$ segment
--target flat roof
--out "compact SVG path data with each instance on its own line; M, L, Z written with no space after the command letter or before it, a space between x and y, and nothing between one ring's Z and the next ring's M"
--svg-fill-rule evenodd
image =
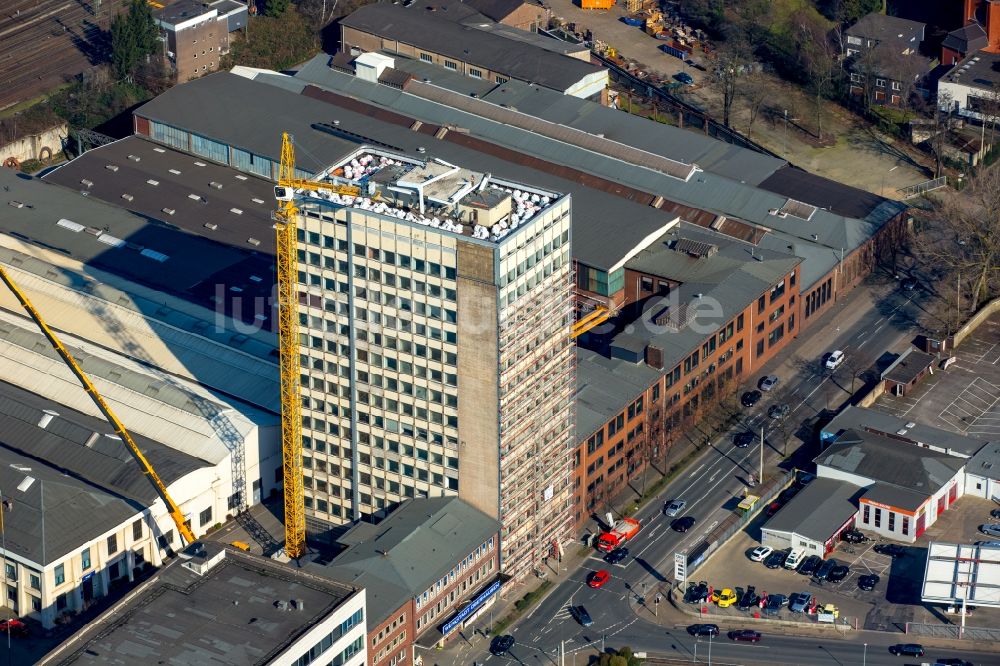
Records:
M234 666L269 663L356 593L355 588L330 581L228 548L223 559L201 575L189 569L183 556L171 561L154 574L153 578L86 626L51 654L52 663L117 665L142 663L201 664L230 664ZM224 547L216 543L200 544L212 555ZM289 611L278 603L291 604L293 599L298 603Z
M886 437L919 446L940 448L949 453L966 458L974 455L987 444L984 440L922 424L917 421L872 409L848 405L823 428L824 432L833 435L838 435L846 430L881 432Z
M878 482L930 496L945 486L965 464L965 459L913 445L870 432L845 430L813 461L818 465L823 465Z
M852 518L858 512L858 500L865 491L858 486L844 481L826 478L815 478L763 525L762 529L799 535L817 542L824 543L832 537L835 532Z
M524 81L536 83L560 91L567 90L589 76L606 70L601 67L545 49L531 43L529 39L514 41L498 33L438 18L435 13L422 9L392 4L375 3L360 8L341 20L340 25L437 53Z
M996 480L1000 480L1000 442L989 442L967 461L966 468L967 474L975 475Z
M892 42L909 45L914 49L918 47L922 39L926 24L920 22L885 14L874 12L864 16L843 32L849 35L854 34L877 40L881 42Z
M360 523L341 537L340 543L348 546L331 561L322 558L306 563L306 570L321 576L327 576L365 588L369 627L376 626L407 602L422 593L500 530L500 523L457 497L408 499L378 524Z
M921 595L923 603L941 603L949 605L961 605L961 600L966 599L966 604L981 607L1000 608L1000 547L940 542L929 542Z
M149 507L158 500L158 495L126 447L106 421L78 412L45 397L24 390L12 384L0 381L0 462L0 484L6 498L14 499L20 510L5 512L6 545L9 550L39 564L48 564ZM167 486L195 470L210 467L209 463L142 436L129 433ZM27 475L37 479L26 491L15 490Z
M992 92L997 84L1000 84L1000 53L992 53L984 51L973 51L957 64L941 79L947 82L980 89L986 91Z

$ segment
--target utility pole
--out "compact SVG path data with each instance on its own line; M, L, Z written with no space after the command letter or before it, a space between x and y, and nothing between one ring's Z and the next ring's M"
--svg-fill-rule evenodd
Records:
M759 475L759 482L762 483L763 481L763 471L764 449L765 443L764 426L761 427L760 448Z
M786 108L784 111L784 129L783 152L783 156L786 160L788 159L787 146L788 119L788 113Z

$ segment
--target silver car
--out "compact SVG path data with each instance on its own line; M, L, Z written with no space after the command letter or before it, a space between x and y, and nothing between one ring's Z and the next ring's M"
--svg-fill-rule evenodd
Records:
M759 383L759 390L766 392L770 391L776 387L779 382L779 378L775 375L769 375L762 378Z
M979 531L988 536L995 537L1000 537L1000 524L984 524L979 526Z
M679 499L675 499L666 503L663 510L664 514L669 517L675 517L686 507L686 501Z

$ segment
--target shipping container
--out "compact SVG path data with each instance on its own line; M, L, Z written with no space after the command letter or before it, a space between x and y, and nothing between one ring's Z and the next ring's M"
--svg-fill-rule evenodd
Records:
M614 0L580 0L580 5L582 9L590 9L607 10L614 6Z

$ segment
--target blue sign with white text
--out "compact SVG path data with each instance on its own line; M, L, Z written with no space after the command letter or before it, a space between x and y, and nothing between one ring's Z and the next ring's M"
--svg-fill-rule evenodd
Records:
M501 581L497 580L477 596L448 622L442 626L441 633L446 635L476 610L482 606L486 601L500 589L501 585Z

